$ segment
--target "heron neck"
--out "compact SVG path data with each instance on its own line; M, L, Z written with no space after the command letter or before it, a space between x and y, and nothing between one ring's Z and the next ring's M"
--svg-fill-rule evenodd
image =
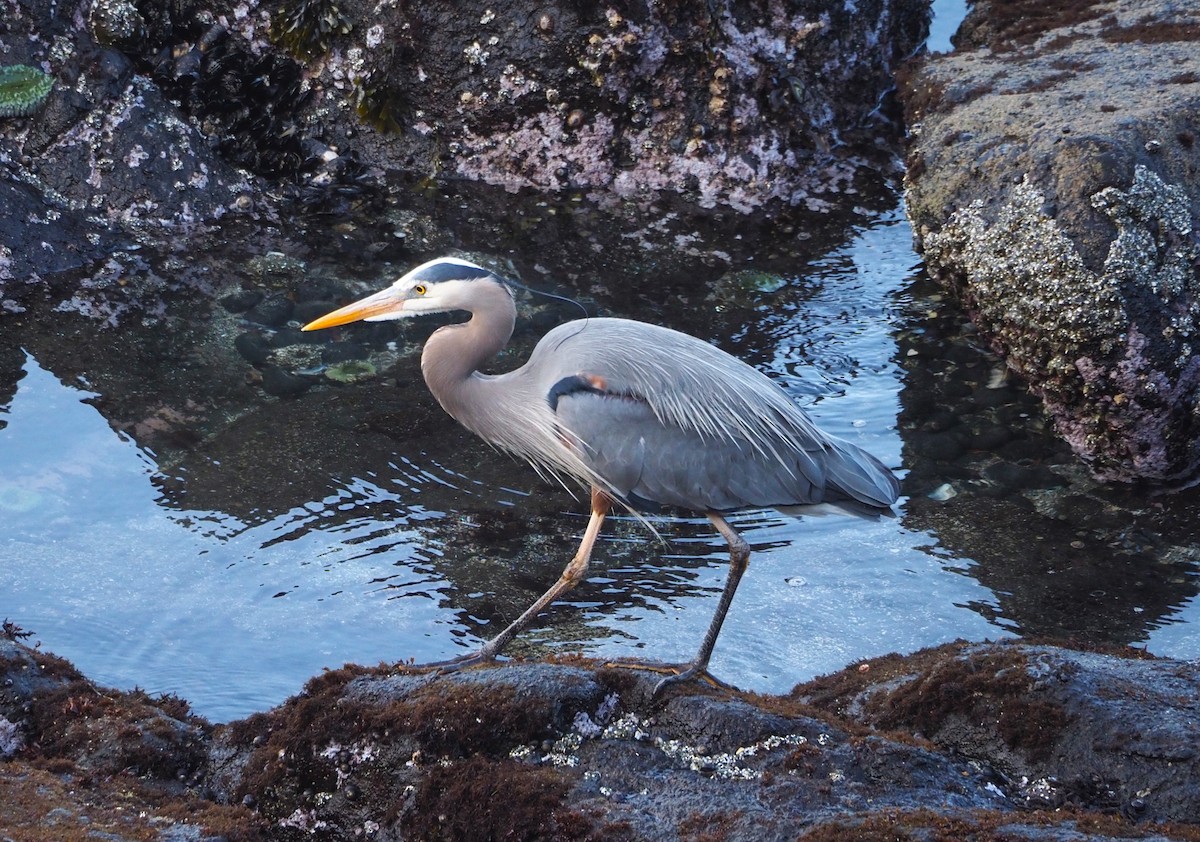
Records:
M434 332L426 342L422 355L422 371L430 391L448 413L469 428L475 429L471 415L484 409L476 394L484 389L487 378L477 370L494 358L508 343L515 325L516 309L510 294L498 284L482 282L468 322L443 327Z

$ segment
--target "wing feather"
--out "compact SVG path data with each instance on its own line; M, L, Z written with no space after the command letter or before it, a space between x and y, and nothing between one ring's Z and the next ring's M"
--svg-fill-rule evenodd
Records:
M784 390L756 369L700 339L667 328L620 319L587 319L564 324L546 335L535 350L526 369L544 378L542 394L549 395L563 377L578 377L594 387L559 401L557 412L564 426L593 452L594 469L624 493L633 492L659 502L696 507L707 499L709 508L817 502L847 498L874 506L888 506L897 498L898 486L892 472L856 445L824 434ZM687 452L705 453L703 465ZM638 482L628 480L637 460ZM670 472L670 464L686 466L686 471Z

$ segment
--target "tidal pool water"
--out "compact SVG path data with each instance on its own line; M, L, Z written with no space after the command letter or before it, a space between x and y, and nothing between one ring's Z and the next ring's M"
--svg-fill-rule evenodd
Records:
M60 372L31 345L0 359L0 453L0 614L103 684L180 695L215 722L234 719L279 703L320 670L352 662L430 661L462 654L502 627L553 581L573 551L585 522L585 505L459 430L426 395L412 353L430 327L408 324L376 342L390 366L368 383L318 386L296 398L268 398L251 383L241 399L179 391L173 380L201 355L187 340L165 346L144 376L135 365L123 384L138 400L96 385L85 369ZM1195 508L1193 496L1154 501L1095 485L1043 428L1035 403L1002 377L1002 366L978 346L961 316L924 278L902 212L884 210L793 272L714 274L713 294L688 301L696 329L781 382L825 429L864 445L907 478L897 517L876 522L834 517L794 520L769 511L746 511L733 518L755 551L712 660L714 674L743 688L773 692L871 656L954 640L1038 634L1102 643L1137 643L1163 655L1200 656L1195 535L1171 533ZM691 657L710 618L727 569L725 545L702 518L655 517L661 541L630 517L610 520L587 580L513 646L512 655L557 651L680 662ZM205 329L228 345L245 318L215 316ZM230 395L254 370L231 357ZM501 367L518 364L531 337L524 329ZM363 325L326 340L350 341L375 329ZM667 308L618 313L658 321ZM154 433L194 427L186 442Z

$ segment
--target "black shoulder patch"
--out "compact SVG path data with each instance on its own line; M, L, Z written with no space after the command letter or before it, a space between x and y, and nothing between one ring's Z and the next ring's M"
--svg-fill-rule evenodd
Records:
M605 393L580 375L571 375L560 380L552 386L547 395L547 400L552 411L557 411L557 406L560 398L566 395L582 392L600 395Z

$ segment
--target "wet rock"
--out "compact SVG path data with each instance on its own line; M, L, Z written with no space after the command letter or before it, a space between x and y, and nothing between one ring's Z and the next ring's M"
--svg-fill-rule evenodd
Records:
M292 311L291 318L301 325L306 324L336 309L337 305L329 300L310 300L298 302Z
M98 44L123 50L136 49L140 41L146 37L146 22L133 3L126 0L97 0L92 6L88 16L88 23L92 36Z
M273 287L289 286L302 277L306 269L306 264L302 260L281 252L273 251L250 259L247 264L247 268L252 276L260 282Z
M264 297L262 291L255 289L240 289L219 298L219 303L228 311L232 313L241 313L251 309L261 302Z
M259 331L248 331L237 336L234 340L234 347L242 358L254 365L260 365L266 362L270 353L270 345L264 336Z
M991 452L996 450L1012 438L1012 433L1004 426L997 424L982 423L972 428L967 439L967 445L970 449Z
M1066 485L1066 481L1046 466L1035 464L1020 464L1003 461L997 461L985 467L982 472L983 479L1008 489L1050 488Z
M787 696L766 697L688 686L651 698L658 674L585 662L516 663L438 675L391 667L343 667L312 679L301 693L274 709L216 728L187 717L183 702L97 689L66 663L11 640L0 640L0 713L28 738L0 768L7 799L0 832L12 835L28 811L72 821L82 808L107 822L113 804L133 814L175 815L227 838L255 839L270 826L273 838L304 837L642 839L696 838L719 826L729 838L923 838L1059 840L1080 838L1074 828L1086 825L1090 841L1133 838L1151 821L1155 839L1194 839L1200 801L1196 794L1200 693L1195 665L1020 644L953 644L907 656L887 655L799 686ZM196 788L162 777L133 778L125 769L74 781L87 789L87 808L55 780L72 780L108 746L52 739L54 713L74 703L72 726L92 735L123 722L143 723L150 707L193 740L163 744L160 754ZM143 725L125 728L124 744L160 739Z
M510 219L511 192L529 186L551 198L514 224L537 245L556 243L565 221L579 218L577 200L587 197L619 214L648 211L663 244L697 239L689 223L653 203L659 196L708 220L724 210L782 209L820 228L839 210L839 225L868 205L892 201L879 188L894 175L898 122L878 103L892 87L892 70L923 38L929 12L920 0L880 0L863 9L802 1L706 4L698 13L650 4L618 10L599 2L552 10L528 3L500 8L476 0L453 9L344 0L335 4L278 2L249 13L243 4L151 4L104 0L67 16L50 0L19 3L5 20L6 61L48 70L56 84L37 114L0 124L11 179L0 185L0 213L31 224L9 227L0 241L0 313L23 311L40 300L116 324L130 313L158 315L164 294L205 275L145 271L144 262L114 249L178 250L191 238L237 218L280 247L238 266L266 288L293 288L298 302L328 298L299 289L307 253L291 253L305 234L306 214L359 219L341 224L330 244L353 261L386 260L458 245L463 238L444 230L438 190L467 179L494 187L485 212L459 210L456 196L445 199L481 242L494 244L495 219ZM397 206L393 196L425 200L420 210ZM640 256L641 242L616 240ZM798 229L780 221L788 242Z
M1046 15L1032 4L978 3L965 23L959 52L932 56L904 80L902 94L913 131L908 174L908 210L930 271L960 296L982 334L1041 398L1059 433L1101 478L1179 486L1200 475L1200 357L1193 353L1192 338L1200 327L1200 246L1195 235L1200 219L1200 194L1194 137L1200 114L1195 74L1172 69L1200 65L1194 18L1175 3L1122 1L1107 8L1081 3Z
M140 38L135 4L115 1L90 4L77 15L63 14L54 3L36 2L14 5L5 16L4 40L5 62L47 69L56 82L39 111L27 117L0 121L0 140L10 176L0 183L0 210L7 219L24 219L26 224L5 226L0 234L0 317L46 301L66 312L75 312L115 324L129 312L159 313L168 284L145 268L135 249L142 245L177 244L202 223L224 217L237 194L251 188L246 176L224 161L200 131L146 76L135 73L129 58L103 44L125 44Z
M947 432L915 433L909 436L908 444L915 454L921 458L937 462L952 462L963 454L965 449L962 439L954 430Z
M40 653L16 641L6 625L6 635L0 639L0 718L17 727L23 745L52 756L69 756L78 769L104 775L130 773L172 782L193 777L204 761L207 722L189 715L187 703L172 697L155 699L140 691L121 694L97 694L95 686L66 661Z
M1072 494L1056 501L1054 507L1055 515L1076 526L1091 530L1115 530L1127 525L1127 519L1119 509L1093 497L1081 494Z
M313 382L310 378L292 373L277 365L265 365L262 371L262 387L267 394L279 397L293 397L301 394L311 388Z
M315 46L320 81L351 73L341 56L362 53L355 103L370 129L355 140L360 154L372 161L404 161L418 173L443 170L516 190L583 191L609 202L650 200L661 192L682 192L705 207L725 205L746 211L776 199L788 205L819 204L846 191L859 175L875 168L870 125L893 65L918 43L926 23L924 7L908 2L877 2L870 11L802 2L737 4L720 2L687 11L653 5L614 7L594 2L555 8L549 30L534 25L546 9L540 5L499 6L472 2L450 14L434 8L400 5L373 12L374 3L350 0L337 6L347 19L366 21ZM833 123L846 147L827 142ZM369 49L379 41L402 45L393 51ZM312 108L329 112L331 101L317 97ZM333 84L318 87L341 100Z
M893 656L869 663L866 671L851 670L798 687L793 695L825 710L846 712L875 727L917 729L935 744L990 764L1017 785L1005 787L1017 805L1133 810L1140 818L1193 824L1200 820L1200 754L1196 749L1200 735L1200 666L1185 662L1152 659L1137 650L1122 650L1119 655L1014 644L952 645L904 659ZM1030 788L1041 781L1041 804L1032 804Z
M269 340L270 346L274 349L285 349L295 346L309 346L322 344L322 337L310 332L306 333L295 327L287 326L274 331ZM308 366L315 364L318 352L314 351L310 348L297 348L292 352L300 358L287 364L291 365Z
M981 409L1002 407L1011 404L1017 400L1018 394L1014 389L1007 387L994 388L990 387L982 387L974 390L971 395L971 400L974 405Z
M272 293L265 296L255 305L245 312L245 318L256 323L269 327L279 327L285 324L292 315L295 306L283 293Z
M366 359L369 355L370 349L358 343L349 340L325 344L321 350L321 362L331 365L349 361Z

